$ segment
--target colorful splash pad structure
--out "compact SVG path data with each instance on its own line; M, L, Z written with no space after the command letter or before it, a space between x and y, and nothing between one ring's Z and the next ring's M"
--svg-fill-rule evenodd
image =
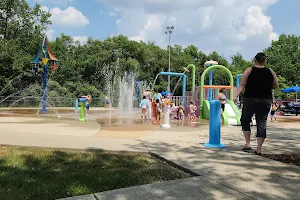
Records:
M47 101L46 97L47 83L47 79L48 63L51 63L51 69L54 71L58 70L57 69L57 64L59 61L55 56L51 50L50 47L49 43L46 37L45 37L39 48L37 53L32 62L32 64L34 64L33 70L36 72L37 72L40 70L38 69L43 70L43 86L42 105L42 112L44 115L47 111L46 106Z
M224 125L240 125L240 120L241 114L239 110L233 101L234 86L233 81L233 77L230 71L225 67L221 65L215 65L211 64L203 73L201 77L200 94L200 117L204 119L210 119L210 103L212 100L212 89L219 89L224 88L230 90L229 100L226 101L224 113L223 111L222 115L222 120L224 123ZM230 84L229 86L219 85L212 85L212 76L210 76L209 85L204 85L205 76L209 71L211 75L213 69L220 69L226 71L230 79ZM204 95L204 89L209 89L209 93L208 100L205 100Z

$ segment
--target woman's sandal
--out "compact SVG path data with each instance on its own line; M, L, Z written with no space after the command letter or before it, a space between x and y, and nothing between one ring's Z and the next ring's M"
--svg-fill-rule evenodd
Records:
M249 151L253 149L250 147L246 147L246 146L241 150L245 151Z
M257 155L261 156L263 154L256 152L258 151L254 151L254 154Z

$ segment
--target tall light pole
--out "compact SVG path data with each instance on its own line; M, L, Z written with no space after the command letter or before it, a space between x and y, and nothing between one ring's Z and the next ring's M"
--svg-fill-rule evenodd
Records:
M171 40L171 34L173 33L174 27L175 26L168 27L170 26L166 27L165 35L166 33L169 37L169 61L168 72L170 72L170 67L171 63L170 65L171 60L170 56L171 56L170 52L171 48L170 44ZM170 92L170 76L168 76L168 87L167 91Z

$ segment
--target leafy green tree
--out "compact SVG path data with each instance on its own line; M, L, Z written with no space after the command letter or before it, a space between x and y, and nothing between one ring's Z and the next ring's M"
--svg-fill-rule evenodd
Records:
M42 11L40 5L37 5L32 9L25 0L2 0L0 3L0 34L4 38L0 40L0 67L1 71L0 78L0 88L3 88L5 84L14 78L22 75L15 83L13 88L6 90L2 95L7 95L21 89L26 86L31 82L34 82L35 78L33 73L23 73L31 71L31 61L43 36L42 32L46 29L47 25L50 24L49 18L51 14Z
M59 100L58 106L68 106L73 105L69 98L73 98L83 95L92 94L94 105L103 106L103 101L94 99L108 94L117 97L119 90L113 86L119 84L120 78L126 73L134 73L136 79L152 84L158 73L162 71L168 71L169 59L169 49L163 49L151 42L138 42L129 40L126 36L121 35L100 40L89 38L86 44L82 45L66 34L62 34L50 43L53 52L60 61L57 71L48 70L48 95L54 99ZM4 92L0 89L0 95L7 96L13 94L26 95L30 97L40 97L42 90L42 71L34 73L32 69L31 62L37 51L45 35L44 32L50 23L49 19L50 14L41 10L41 6L37 4L32 8L23 0L1 0L0 5L0 33L3 37L0 41L0 88L5 88ZM268 59L267 66L273 69L278 75L280 88L275 90L275 97L280 98L289 97L293 94L282 94L281 89L298 84L300 80L299 74L300 62L300 37L293 35L286 35L282 34L277 41L273 41L270 47L265 49ZM183 67L193 63L196 67L196 85L199 85L200 78L205 68L204 63L209 60L214 60L229 69L235 77L249 67L253 65L252 61L245 60L241 54L231 55L231 62L216 52L207 55L202 52L194 45L190 45L185 48L176 44L171 47L171 71L187 74L187 90L191 90L192 84L192 71L185 73ZM221 70L213 70L213 85L229 85L229 78L227 73ZM165 91L167 87L167 77L159 76L155 84L155 88ZM171 90L173 91L180 77L171 77ZM182 82L175 91L175 95L181 95Z
M281 34L278 41L273 41L270 47L266 48L265 52L267 56L267 62L269 67L270 67L279 75L286 78L286 81L288 85L295 85L300 83L300 78L299 74L300 70L300 38L299 36L291 35L287 35Z

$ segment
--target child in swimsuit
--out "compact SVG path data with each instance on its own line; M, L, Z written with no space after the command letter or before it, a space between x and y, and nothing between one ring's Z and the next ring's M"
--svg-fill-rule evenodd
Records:
M195 112L197 109L197 107L195 106L193 101L190 101L189 110L189 117L191 121L195 119L196 117Z
M175 115L174 117L173 113L174 112L176 108L175 107L175 103L171 102L170 105L170 110L169 115L170 119L175 119Z
M225 94L226 90L227 89L223 88L220 90L219 96L218 94L217 100L219 100L221 104L221 114L224 112L225 108L225 106L227 98Z
M142 109L141 112L141 119L142 119L146 120L147 118L147 110L149 106L148 103L148 99L147 101L146 96L143 96L143 99L140 104L140 108Z
M182 120L184 116L183 107L182 108L182 103L179 104L181 105L179 105L177 113L178 119Z
M108 109L109 109L110 105L110 100L106 95L105 100L105 108Z
M90 108L91 100L92 99L91 95L87 95L86 98L86 115L88 115L88 112Z
M276 115L276 110L277 110L279 106L275 100L274 100L271 105L271 109L270 113L271 117L271 121L273 121L273 117L276 123L277 122Z
M159 99L156 99L155 103L156 109L156 119L159 123L160 122L162 113L161 103L160 105Z

